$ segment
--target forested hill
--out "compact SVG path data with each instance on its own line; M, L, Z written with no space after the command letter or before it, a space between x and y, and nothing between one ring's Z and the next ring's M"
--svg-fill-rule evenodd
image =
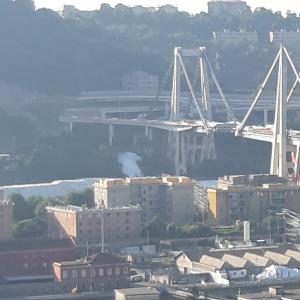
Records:
M250 15L213 17L203 13L192 16L184 12L169 14L161 10L139 15L134 14L131 8L121 5L111 8L108 4L104 4L99 11L95 11L89 18L79 17L72 19L64 19L56 12L45 9L35 10L31 0L0 0L0 81L13 82L30 89L35 89L44 93L62 93L67 94L76 93L82 90L119 89L122 75L133 70L141 70L155 74L164 74L170 62L173 46L190 47L197 46L207 46L211 57L215 56L215 46L212 41L212 33L216 31L231 30L238 31L242 29L249 31L257 31L259 35L258 43L249 44L242 41L233 45L223 45L219 47L221 65L220 63L219 75L225 89L229 90L238 83L241 89L254 88L258 82L257 77L264 72L266 63L270 62L272 55L275 50L268 41L268 31L284 29L290 31L300 29L300 19L297 15L290 13L284 19L280 13L261 8L257 9ZM248 74L257 74L256 78Z

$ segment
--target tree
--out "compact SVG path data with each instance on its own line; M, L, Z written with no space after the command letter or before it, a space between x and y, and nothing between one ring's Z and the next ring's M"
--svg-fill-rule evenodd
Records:
M143 235L146 236L150 235L150 238L162 238L165 236L166 230L166 224L157 216L156 216L146 224L143 229Z
M36 238L45 235L46 231L46 225L38 220L36 219L27 219L19 222L15 224L13 229L14 235L17 238Z
M84 206L90 208L94 206L94 197L93 190L91 189L85 189L84 191L78 192L72 192L67 194L63 199L63 201L65 205Z
M34 217L34 214L31 205L27 202L23 196L17 193L13 193L9 198L14 203L13 216L15 221L21 221L26 219L30 219Z

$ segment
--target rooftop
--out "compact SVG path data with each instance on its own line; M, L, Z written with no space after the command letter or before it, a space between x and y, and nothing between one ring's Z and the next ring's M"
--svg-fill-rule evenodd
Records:
M68 248L74 248L74 245L70 239L51 240L45 239L27 239L25 240L18 240L6 241L0 242L0 252L20 252L24 251L45 250L61 249Z
M119 293L126 296L137 296L154 295L158 295L161 293L156 290L156 289L149 287L142 287L138 288L133 288L123 289L115 290L116 293Z
M118 256L108 253L97 253L90 256L77 260L73 261L57 262L54 264L65 267L83 266L96 265L106 265L121 264L126 263L126 260Z

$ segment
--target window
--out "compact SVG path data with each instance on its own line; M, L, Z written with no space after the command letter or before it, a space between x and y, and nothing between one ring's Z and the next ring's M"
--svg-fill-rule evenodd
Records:
M120 275L121 271L120 273L120 267L116 267L115 271L115 275Z
M72 275L73 278L77 278L77 271L73 270Z
M42 267L46 269L47 267L47 262L43 262L42 265Z
M110 276L112 275L112 268L108 268L107 271L107 275Z
M68 277L68 272L67 271L63 271L62 276L63 279L67 279Z
M91 272L91 277L95 277L96 276L96 272L95 269L92 269Z
M25 270L29 268L29 264L28 263L24 263L24 268Z
M104 276L104 270L105 269L101 268L99 270L99 276L102 276L100 277Z
M82 270L82 277L86 277L86 270Z
M123 272L124 274L128 274L128 267L124 267Z

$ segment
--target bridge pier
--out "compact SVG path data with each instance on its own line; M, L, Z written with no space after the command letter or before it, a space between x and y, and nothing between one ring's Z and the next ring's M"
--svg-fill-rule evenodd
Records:
M69 127L70 133L73 133L73 122L70 122Z
M268 125L268 108L264 108L263 112L264 114L264 125Z
M145 127L145 132L146 136L149 140L151 143L153 140L153 133L152 128L151 128L148 126Z
M109 125L109 145L111 146L113 145L114 133L114 125L110 124Z

